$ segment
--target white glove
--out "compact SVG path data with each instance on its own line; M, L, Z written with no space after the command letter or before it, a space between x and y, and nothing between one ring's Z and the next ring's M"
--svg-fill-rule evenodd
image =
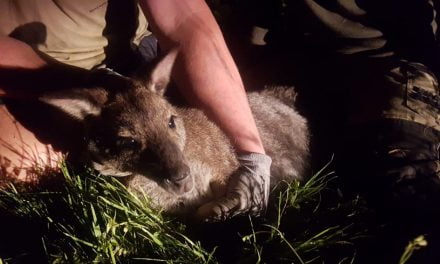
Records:
M272 160L269 156L258 153L248 153L238 155L238 160L240 164L239 168L231 177L226 195L218 200L211 202L200 207L197 212L198 217L206 221L222 221L240 214L248 213L254 216L259 216L265 212L268 203L270 184L270 168Z

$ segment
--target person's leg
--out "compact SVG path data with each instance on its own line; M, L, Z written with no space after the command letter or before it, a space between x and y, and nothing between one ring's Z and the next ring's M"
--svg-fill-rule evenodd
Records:
M429 244L413 257L416 263L437 263L433 260L438 259L439 231L440 174L439 157L440 138L439 125L439 108L434 108L439 92L435 77L420 65L414 65L403 63L386 71L377 71L380 67L359 73L352 82L353 91L347 99L353 102L347 110L353 110L352 123L346 126L338 141L341 149L336 154L336 173L344 179L346 184L343 193L349 197L362 195L366 200L371 213L365 218L371 236L358 251L362 263L382 262L387 263L398 260L408 242L424 233ZM378 114L376 120L364 123L366 113ZM358 76L374 72L374 76L362 79ZM372 251L377 253L371 255Z
M380 82L370 82L352 89L369 89L370 97L362 96L365 90L357 92L361 97L371 99L363 100L364 104L356 103L357 98L352 98L358 108L352 113L370 113L379 115L377 119L372 119L368 122L362 122L363 118L355 115L351 117L352 122L357 121L356 125L348 126L345 140L341 142L342 148L339 166L347 178L353 177L377 203L383 206L395 206L403 208L430 209L440 197L440 163L439 159L440 137L439 98L439 88L435 77L424 65L414 63L402 62L398 66L394 67L383 73L382 77L375 78ZM351 93L355 97L356 92Z

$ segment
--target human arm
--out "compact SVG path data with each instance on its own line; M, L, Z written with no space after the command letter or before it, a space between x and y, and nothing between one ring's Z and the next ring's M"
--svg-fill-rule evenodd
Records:
M10 178L14 180L23 181L32 181L36 180L36 175L31 173L36 165L42 168L52 168L56 166L61 158L59 153L53 150L52 146L44 143L30 130L14 117L5 106L0 104L0 125L1 129L0 138L0 160L9 162L3 162L0 177ZM46 62L29 46L23 42L4 36L0 36L0 98L15 98L24 99L32 97L33 90L40 85L29 77L29 74L36 76L35 73L47 66ZM39 159L32 158L39 157Z
M30 69L35 69L43 67L47 64L30 46L23 42L7 36L0 36L0 67L16 67Z
M47 65L45 61L40 57L37 54L32 48L23 42L6 36L0 36L0 69L5 70L3 69L17 68L33 70L41 68ZM11 85L7 85L4 80L0 80L0 97L20 97L25 95L20 93L17 89L13 89Z
M234 145L238 152L250 152L265 153L249 107L242 81L238 71L227 48L219 28L208 7L203 0L190 1L172 0L145 0L140 2L143 9L147 14L153 30L162 48L166 50L177 48L179 53L173 73L174 78L178 84L179 88L187 99L204 110L206 114L216 121L233 141Z
M254 172L269 171L271 159L264 155L264 149L249 106L243 84L237 68L227 48L221 32L210 10L203 0L184 1L178 0L142 0L140 3L149 20L153 32L164 50L177 49L178 54L173 71L173 77L183 95L194 105L198 106L212 119L219 125L230 139L238 153L257 153L251 157L266 157L261 159L256 158L250 171L237 174L231 182L228 194L223 201L211 205L204 215L216 218L215 213L222 213L221 218L226 218L237 213L248 212L259 214L266 204L269 185L269 174L258 175ZM241 166L246 170L250 166Z
M90 71L60 63L42 54L38 53L27 44L21 41L5 36L0 36L0 97L20 99L34 99L41 93L50 90L67 88L75 86L83 86L88 85L90 75Z

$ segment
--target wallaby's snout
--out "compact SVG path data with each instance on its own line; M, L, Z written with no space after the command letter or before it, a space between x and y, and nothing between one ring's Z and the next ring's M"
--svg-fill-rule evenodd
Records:
M193 186L193 178L192 180L190 169L182 152L179 148L174 142L170 142L165 140L158 148L158 155L161 162L161 173L163 180L164 188L178 195L183 194L192 190Z
M189 192L193 189L193 181L188 163L182 151L182 147L164 133L159 133L158 135L150 137L150 143L153 147L144 150L140 156L140 161L139 174L147 175L151 172L153 172L153 179L167 191L179 195Z
M174 193L178 195L180 195L188 192L192 190L194 186L193 180L191 176L190 175L190 170L188 166L186 165L182 165L182 166L169 171L169 176L168 174L164 181L165 188Z

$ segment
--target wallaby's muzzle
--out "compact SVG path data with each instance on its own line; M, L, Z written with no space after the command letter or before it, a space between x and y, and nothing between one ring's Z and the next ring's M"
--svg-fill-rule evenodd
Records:
M192 177L190 175L190 170L188 166L184 165L185 166L181 168L174 174L172 174L165 178L164 183L166 189L178 195L181 195L190 191L193 189L194 185Z
M149 151L149 155L145 155L154 160L160 165L160 178L162 183L162 187L168 191L180 195L186 193L192 190L194 186L189 166L188 166L185 158L180 148L173 142L167 138L158 138L156 142L156 149L153 151Z

